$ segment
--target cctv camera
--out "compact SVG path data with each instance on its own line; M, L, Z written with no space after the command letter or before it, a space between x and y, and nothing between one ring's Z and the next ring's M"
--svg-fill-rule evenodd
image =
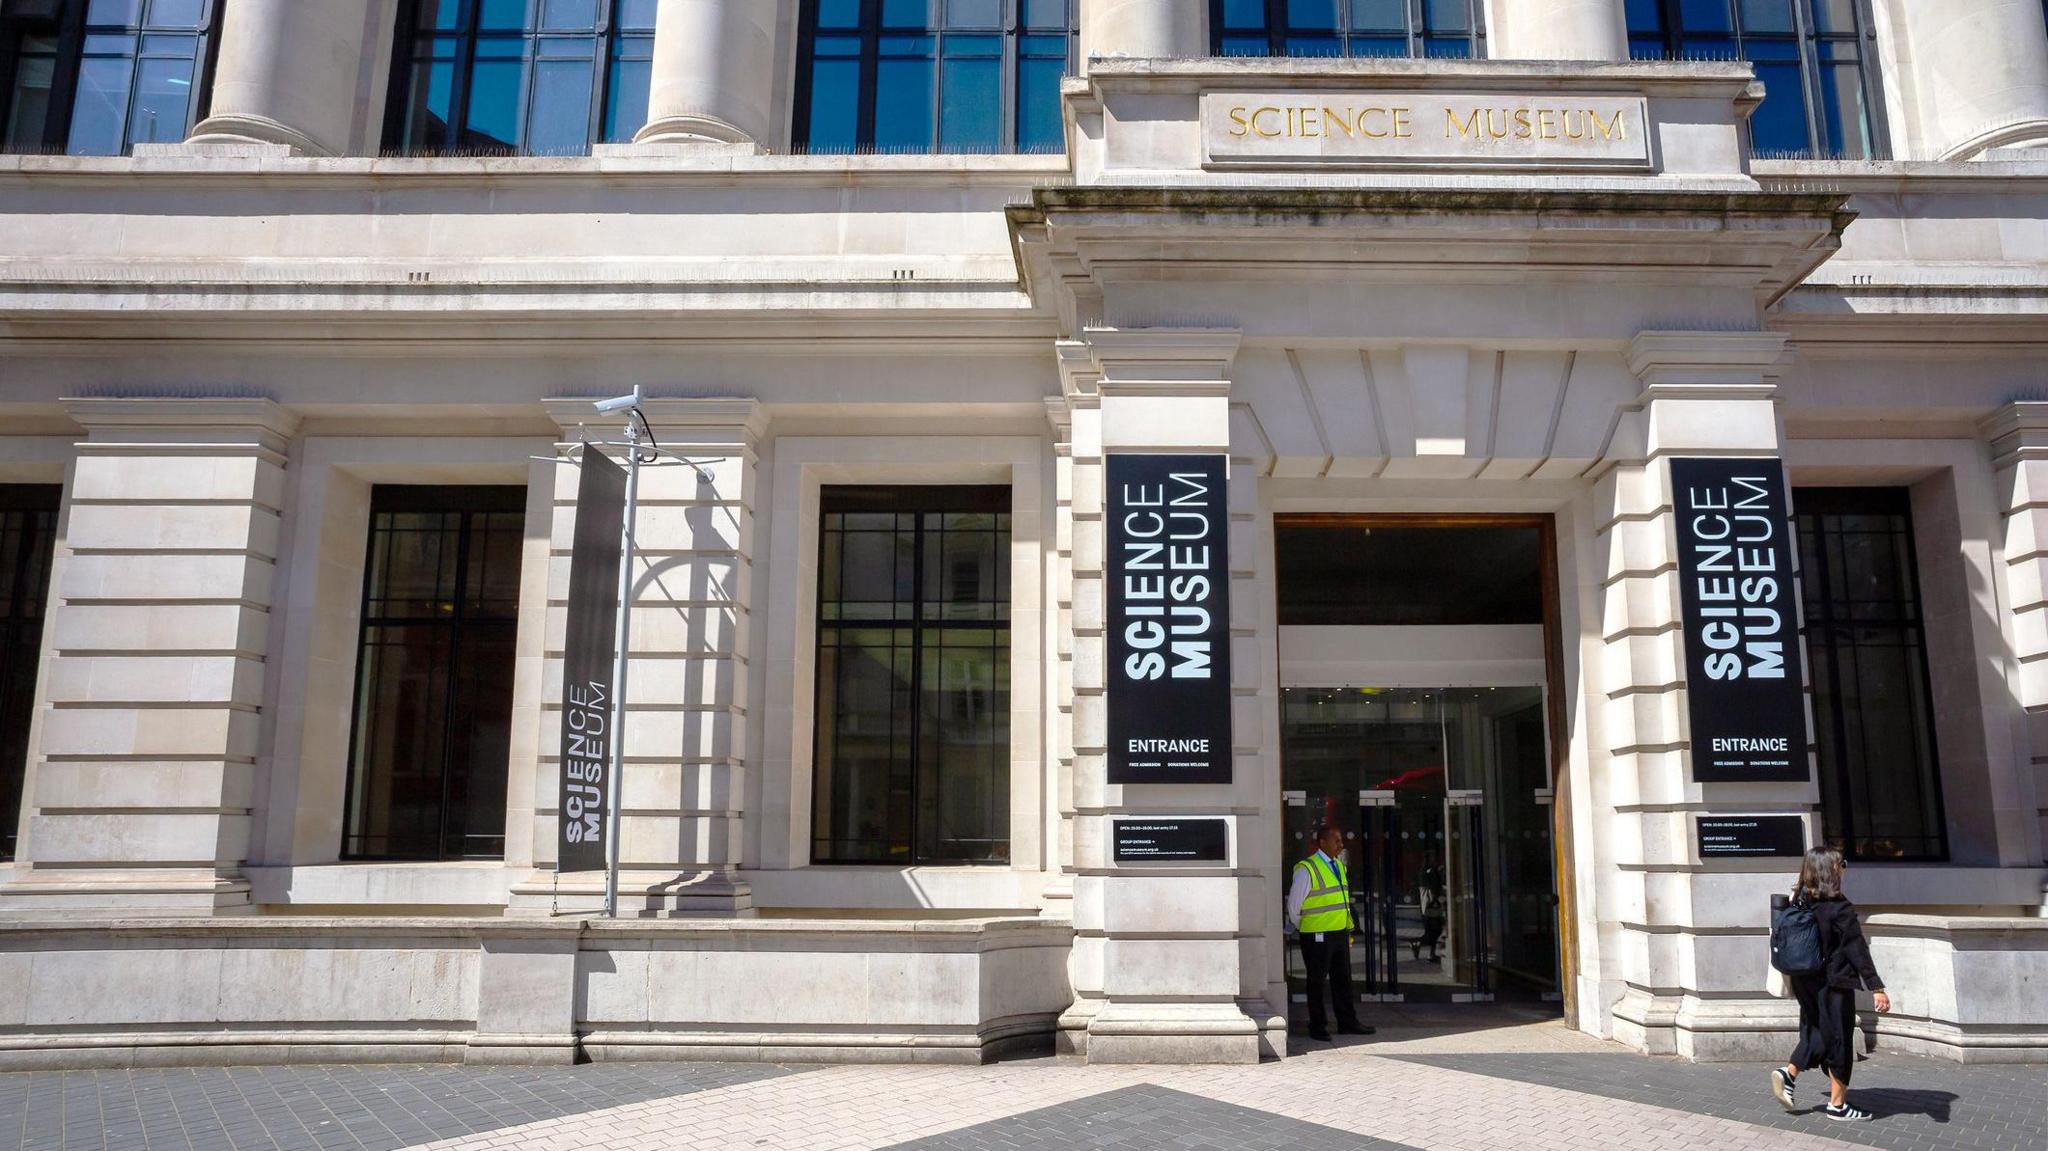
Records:
M640 391L638 387L630 394L594 402L594 406L598 412L606 414L629 410L637 407L641 401Z

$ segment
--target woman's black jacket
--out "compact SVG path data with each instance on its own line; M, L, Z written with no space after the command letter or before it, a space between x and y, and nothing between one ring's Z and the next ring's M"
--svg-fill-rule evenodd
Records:
M1812 905L1819 929L1822 952L1825 957L1823 973L1828 987L1847 990L1863 988L1873 992L1885 988L1873 964L1855 905L1842 896L1818 901Z

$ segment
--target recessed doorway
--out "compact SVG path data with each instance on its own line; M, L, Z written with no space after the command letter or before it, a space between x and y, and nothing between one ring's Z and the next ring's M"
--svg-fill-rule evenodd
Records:
M1282 516L1276 520L1281 681L1282 859L1288 869L1314 851L1317 828L1334 825L1344 833L1354 924L1350 957L1354 992L1367 1004L1518 1005L1550 1013L1564 1010L1569 927L1559 896L1564 825L1558 819L1554 546L1548 517ZM1307 1011L1302 959L1291 936L1284 956L1293 1016Z

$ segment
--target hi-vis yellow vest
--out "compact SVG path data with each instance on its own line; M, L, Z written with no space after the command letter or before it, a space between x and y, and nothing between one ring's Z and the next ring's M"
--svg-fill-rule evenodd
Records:
M1299 931L1304 934L1328 933L1349 931L1353 928L1348 889L1348 875L1341 860L1334 861L1334 867L1318 853L1297 864L1297 869L1307 869L1310 886L1300 912Z

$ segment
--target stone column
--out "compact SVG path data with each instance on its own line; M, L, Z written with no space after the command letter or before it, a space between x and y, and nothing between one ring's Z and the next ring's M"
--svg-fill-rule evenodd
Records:
M750 914L751 890L738 875L747 765L746 725L756 448L767 422L758 402L750 399L653 399L642 406L661 448L704 462L702 469L677 465L643 466L640 476L621 804L621 916ZM534 847L538 871L513 888L514 913L601 907L603 873L579 873L555 879L561 683L568 572L580 471L574 466L557 467L540 766L536 774ZM548 400L549 411L573 441L580 429L595 441L620 439L618 417L597 415L587 400Z
M382 2L375 0L231 0L222 12L209 115L194 128L187 143L281 145L309 155L345 155L366 145L357 132L368 111L363 89L365 52L389 52L382 40Z
M1234 782L1228 785L1113 785L1107 782L1107 717L1104 458L1110 453L1160 451L1229 454L1229 372L1238 344L1237 333L1200 330L1092 331L1086 337L1095 372L1070 371L1065 382L1072 429L1072 724L1075 856L1073 981L1078 999L1060 1021L1061 1048L1103 1063L1249 1063L1284 1050L1284 1023L1265 1004L1264 873L1246 863L1270 834L1257 815L1277 749L1263 745L1256 667L1238 668L1238 635L1258 622L1232 620ZM1233 866L1173 867L1118 864L1109 845L1112 817L1170 815L1224 815L1232 824ZM1257 496L1241 475L1233 475L1230 530L1233 585L1258 546L1248 512ZM1232 594L1233 612L1251 597Z
M1916 152L1922 158L1971 159L1992 148L2023 145L2048 146L2048 23L2044 23L2041 5L2030 0L1948 0L1934 5L1915 0L1891 0L1892 26L1899 30L1906 96L1919 129Z
M200 915L247 909L250 891L245 877L266 646L289 442L297 418L272 401L259 399L94 399L67 401L69 415L86 428L67 497L65 524L68 548L48 625L49 675L25 856L0 895L0 914L73 909Z
M662 0L657 12L647 124L635 135L635 143L710 143L774 145L779 139L772 111L775 80L780 73L775 49L777 18L782 6L772 0Z
M1621 61L1629 58L1623 0L1506 0L1492 4L1492 23L1488 30L1489 54L1496 59Z
M1048 916L1071 918L1074 878L1076 874L1073 723L1074 676L1073 605L1074 470L1072 414L1064 397L1047 401L1047 414L1053 430L1054 486L1053 547L1049 550L1047 589L1049 635L1047 667L1048 694L1047 757L1052 775L1049 868L1053 873L1045 889ZM1092 393L1095 378L1085 343L1064 340L1057 348L1065 376L1076 372Z
M2010 404L1983 425L1993 458L1996 488L2003 500L2004 531L2003 546L2010 611L2009 634L2016 666L2014 689L2027 715L2031 755L2020 783L2021 818L2032 815L2032 828L2008 828L2006 819L1999 819L2000 862L2027 865L2048 855L2048 403L2026 402ZM2031 850L2016 850L2023 843Z
M1785 340L1774 333L1646 333L1635 338L1629 364L1645 386L1639 402L1626 412L1609 457L1616 462L1595 486L1598 548L1605 554L1601 632L1604 655L1594 680L1599 694L1607 776L1615 869L1602 896L1601 917L1616 923L1625 991L1613 1011L1614 1037L1646 1051L1712 1059L1781 1057L1792 1008L1760 990L1767 967L1769 896L1788 889L1797 867L1787 860L1701 862L1696 856L1692 823L1699 813L1792 813L1808 818L1808 842L1815 842L1816 783L1698 783L1693 780L1670 456L1777 457L1781 441L1771 373Z
M1207 20L1208 4L1176 0L1081 0L1079 11L1082 69L1085 73L1087 59L1094 57L1173 58L1202 58L1210 54Z

